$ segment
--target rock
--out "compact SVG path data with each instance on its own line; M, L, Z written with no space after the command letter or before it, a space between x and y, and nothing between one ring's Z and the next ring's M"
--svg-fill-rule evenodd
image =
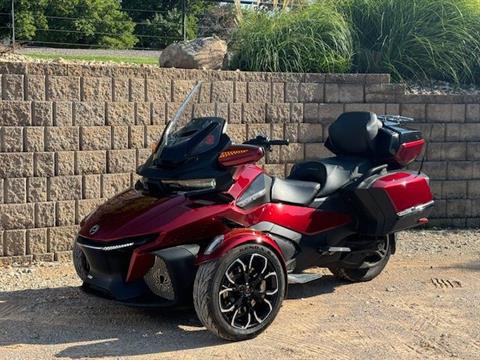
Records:
M170 67L190 69L208 69L217 70L222 68L227 52L227 43L217 37L206 37L204 38L198 38L193 40L176 43L170 45L160 54L160 67Z

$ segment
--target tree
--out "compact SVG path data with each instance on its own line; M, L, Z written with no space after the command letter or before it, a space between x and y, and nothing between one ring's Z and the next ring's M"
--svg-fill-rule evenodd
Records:
M15 0L15 25L16 35L18 39L32 40L36 33L37 28L43 28L48 26L47 18L45 16L45 9L49 0L39 0L35 1L29 0ZM5 25L4 28L0 29L0 34L4 37L10 36L12 23L10 14L11 10L11 0L0 0L0 13L7 14L10 15L1 15L1 23Z
M164 0L160 1L142 0L122 0L122 7L125 12L129 14L136 24L135 32L139 37L139 46L144 47L162 48L175 41L182 40L183 31L182 26L182 10L183 4L181 0ZM217 5L213 3L203 0L185 0L186 10L186 32L187 38L196 38L198 31L198 19L209 9Z
M134 46L138 40L134 34L134 24L128 15L121 11L119 0L16 0L15 23L18 40L28 40L47 43L64 43L59 45L75 44L94 45L111 48L129 48ZM0 12L4 12L10 5L10 0L0 0Z

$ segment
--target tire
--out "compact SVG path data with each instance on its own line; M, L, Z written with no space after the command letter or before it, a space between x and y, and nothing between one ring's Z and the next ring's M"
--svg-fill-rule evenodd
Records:
M390 239L386 238L386 248L384 256L373 266L368 268L349 268L343 267L338 264L334 264L328 267L330 271L337 278L351 282L365 282L370 281L377 277L383 270L386 266L388 262L392 252L392 243ZM361 266L365 264L363 263Z
M270 325L278 313L285 295L286 283L284 269L278 257L267 247L256 244L246 244L235 248L219 259L201 265L197 272L194 284L193 293L194 306L199 319L207 329L221 338L232 341L246 340L257 336Z
M89 266L85 255L75 240L75 242L73 248L73 255L72 255L74 267L77 274L80 279L84 282L87 278L89 271Z

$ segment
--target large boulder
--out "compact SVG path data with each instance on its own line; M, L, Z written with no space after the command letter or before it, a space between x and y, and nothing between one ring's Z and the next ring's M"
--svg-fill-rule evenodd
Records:
M220 39L217 37L207 37L175 43L168 46L167 48L163 50L160 56L160 67L169 67L191 69L210 69L217 70L222 68L227 52L227 45L225 41Z

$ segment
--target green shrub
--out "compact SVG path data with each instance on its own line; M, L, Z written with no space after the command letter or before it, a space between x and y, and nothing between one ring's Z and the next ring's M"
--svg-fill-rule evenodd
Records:
M479 0L350 0L337 2L338 8L344 12L352 25L355 51L354 68L360 72L386 72L392 74L394 79L435 79L457 82L468 82L473 80L475 66L480 63L480 31Z
M313 5L292 10L262 11L245 11L238 27L233 36L231 45L232 53L231 68L235 69L259 71L308 72L344 72L350 69L352 53L352 41L349 27L341 14L328 4L324 3L320 3Z

